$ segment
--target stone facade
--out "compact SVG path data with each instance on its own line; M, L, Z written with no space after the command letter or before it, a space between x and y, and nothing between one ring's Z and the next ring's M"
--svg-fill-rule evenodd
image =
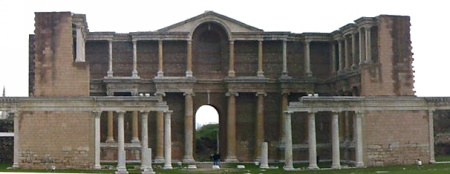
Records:
M409 17L383 15L376 17L364 17L331 33L311 33L267 32L214 12L208 11L202 14L156 31L123 33L107 32L89 32L85 15L65 12L36 13L35 34L30 36L30 94L35 97L109 96L156 96L160 102L165 101L172 111L170 125L171 149L169 155L173 160L191 163L195 162L194 141L195 112L201 105L212 105L219 112L220 152L226 162L245 162L259 160L261 142L268 142L268 157L270 161L285 160L286 123L284 111L288 110L288 103L297 102L299 98L311 94L322 96L414 96ZM20 167L33 168L44 168L48 160L63 167L86 168L94 163L94 138L84 136L94 134L94 120L90 112L78 112L35 111L21 113L20 137L27 140L20 144ZM428 130L427 119L412 119L425 114L419 111L411 112L402 126L386 127L391 123L404 119L400 113L369 111L363 119L364 145L364 162L368 165L409 163L411 158L426 156L429 152L425 147L429 140L426 136L410 137L412 132L422 135L424 129ZM139 110L127 112L102 112L100 122L101 161L121 160L116 148L125 148L128 160L139 160L140 136L142 129L136 115ZM307 129L312 117L306 113L292 113L292 124L293 160L308 160L311 141L308 137L312 131ZM331 112L316 113L314 122L317 127L314 132L321 159L331 159L333 154L331 147L332 127ZM347 161L358 161L354 142L355 112L342 112L338 114L343 147L341 151ZM163 115L161 110L149 115L148 144L152 151L155 162L164 162L163 147ZM116 129L120 124L120 113L124 114L124 137ZM42 141L32 141L35 130L49 138ZM392 139L385 139L386 132L394 132ZM124 138L125 147L116 141L120 138Z

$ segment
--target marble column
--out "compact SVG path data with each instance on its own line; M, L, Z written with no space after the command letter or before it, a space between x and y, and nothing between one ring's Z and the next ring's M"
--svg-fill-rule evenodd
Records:
M157 113L156 120L156 150L155 163L162 163L165 161L164 158L163 154L164 152L164 114L162 111L158 111ZM163 100L164 93L160 94L157 93L158 100L161 101Z
M229 45L229 67L228 76L231 77L235 77L234 62L234 41L232 40L230 40Z
M337 40L338 44L338 58L339 62L338 73L340 73L344 72L344 59L342 55L343 51L342 44L340 39Z
M113 62L112 58L113 60L112 55L112 42L113 42L112 40L108 40L109 46L109 68L107 72L107 77L113 77Z
M157 77L162 77L164 76L163 67L163 40L159 40L158 43L158 68Z
M283 77L287 77L288 76L287 63L287 42L285 38L282 43L282 58L283 64L282 75Z
M267 169L269 168L268 161L268 143L266 142L262 142L261 145L261 155L260 159L261 157L260 168L263 169Z
M94 139L95 143L94 150L94 169L101 169L100 160L100 150L101 152L100 143L100 133L101 131L100 126L100 121L101 113L103 112L95 111L93 112L94 118L94 130Z
M370 26L366 26L365 29L365 35L366 51L366 63L371 63L373 62L372 58L371 49L371 28Z
M108 111L107 114L107 136L106 143L112 143L116 142L114 140L113 134L114 130L113 124L114 112L112 111Z
M294 169L293 165L293 161L292 142L292 137L291 120L291 116L292 112L286 112L288 111L284 112L284 119L285 117L284 123L285 127L284 128L285 136L284 134L285 140L285 163L284 170L292 170Z
M140 112L141 122L141 169L149 168L146 166L144 162L151 161L151 159L147 159L148 156L145 153L148 148L148 118L149 112Z
M428 110L428 114L429 132L429 147L430 163L436 163L435 158L434 141L434 119L433 110Z
M186 77L193 77L192 64L192 40L187 40L187 64Z
M310 53L310 45L311 41L309 40L305 40L304 44L305 44L304 56L305 58L305 72L306 76L311 77L313 76L311 75L313 75L311 70Z
M171 115L172 111L168 111L164 112L164 128L165 126L164 133L164 143L165 147L164 150L165 154L165 158L164 169L172 169L172 165L171 148L172 144L171 139Z
M184 92L185 100L185 106L184 127L185 140L184 144L185 146L184 149L184 156L182 160L185 163L195 163L195 161L193 157L193 151L194 147L193 144L194 138L193 140L194 124L193 101L193 93L191 92L186 92L185 94Z
M285 111L287 111L288 103L288 99L289 93L287 92L283 92L282 95L282 102L280 118L280 141L282 144L285 140L285 128L284 130L285 124Z
M14 122L13 126L14 132L14 140L13 159L13 163L12 168L16 169L20 167L20 159L19 159L21 155L20 154L20 149L19 151L20 145L20 125L19 126L20 122L21 113L19 112L15 112L14 115Z
M135 78L139 78L137 68L137 41L135 40L132 41L133 45L133 66L132 77Z
M257 100L257 111L256 115L255 136L255 146L256 144L255 153L255 161L260 161L261 154L261 143L265 142L264 141L264 97L266 94L262 92L258 92L257 94L256 92Z
M142 149L143 153L143 161L141 161L142 165L141 166L141 174L155 174L155 172L153 171L151 159L152 157L151 153L151 148L144 148L146 149Z
M257 76L260 77L264 77L263 64L263 42L264 41L260 40L258 42L258 67Z
M77 26L76 29L76 57L75 62L85 62L85 40L83 36L82 29L81 27Z
M337 169L341 168L340 159L340 151L339 132L339 123L338 112L333 112L332 115L332 122L331 126L332 132L332 163L331 168L336 169Z
M363 151L362 128L362 118L364 115L364 113L360 111L357 111L355 117L355 126L354 124L355 130L354 128L355 133L354 134L356 141L355 145L356 167L364 167L363 156Z
M360 65L364 63L365 61L365 41L364 36L361 30L361 28L358 29L359 35L359 63Z
M313 112L309 112L308 115L308 137L309 155L309 164L308 169L318 169L317 160L316 141L316 136L315 117L315 113Z
M138 131L138 111L133 111L132 114L132 138L131 142L134 143L139 143L140 141L139 142Z
M356 32L352 32L351 36L352 48L352 55L351 53L352 57L351 55L352 59L352 64L351 69L354 70L356 69L358 65L357 60L358 62L358 59L356 55L356 34L357 34Z
M124 140L125 142L124 127L124 118L125 112L123 111L119 111L117 112L118 114L118 163L117 170L116 174L119 173L128 173L126 167L126 162L125 145Z
M228 97L228 106L227 127L227 153L226 157L225 162L238 162L236 155L236 106L235 97L239 94L235 92L229 92L226 94Z

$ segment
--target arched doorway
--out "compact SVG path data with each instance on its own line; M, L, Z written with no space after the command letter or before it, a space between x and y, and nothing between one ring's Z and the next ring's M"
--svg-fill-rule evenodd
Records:
M213 106L209 105L202 105L197 111L195 115L195 121L196 133L195 137L196 147L195 146L196 152L196 161L211 161L210 156L215 153L219 153L219 115L217 110Z

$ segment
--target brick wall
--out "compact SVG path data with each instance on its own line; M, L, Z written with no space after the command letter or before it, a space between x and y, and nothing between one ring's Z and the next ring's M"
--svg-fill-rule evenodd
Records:
M372 55L375 63L371 64L367 64L362 67L361 74L361 95L377 96L375 95L388 96L414 95L413 84L412 55L410 42L410 26L409 17L395 16L378 16L378 27L372 27Z
M19 130L20 142L20 152L19 159L21 168L35 168L48 169L54 164L57 168L91 168L94 163L94 118L91 113L81 112L22 112L20 116L20 126Z
M81 112L24 112L20 114L19 130L20 143L20 168L49 168L51 164L59 168L90 168L93 164L94 154L93 143L94 131L93 117L91 113ZM89 96L89 67L84 63L75 63L73 53L72 14L69 12L51 12L47 13L35 13L35 32L34 41L31 36L29 41L34 43L34 55L30 50L30 60L34 59L34 96L40 97Z
M370 112L365 115L364 120L365 124L363 125L364 151L367 159L366 164L371 166L374 165L410 164L414 164L416 159L420 159L423 161L429 161L429 146L428 142L429 138L428 125L428 117L425 111L380 111L378 112Z
M74 63L73 48L72 21L72 14L69 12L54 13L50 12L48 13L36 13L35 22L35 39L34 43L35 47L35 73L34 96L89 96L89 67L84 63Z

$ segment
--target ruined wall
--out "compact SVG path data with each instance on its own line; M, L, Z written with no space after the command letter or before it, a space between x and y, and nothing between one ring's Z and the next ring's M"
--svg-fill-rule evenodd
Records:
M426 111L379 111L377 112L369 112L364 116L363 133L364 145L363 147L365 155L365 163L370 166L377 165L408 164L414 164L416 159L420 159L425 162L429 161L429 144L428 117Z
M410 18L403 16L382 16L377 17L377 27L372 27L372 56L375 63L366 64L362 67L361 74L361 95L374 96L378 95L385 96L393 96L414 95L413 86L412 54L411 50L410 31Z
M72 14L69 12L62 12L60 13L36 13L35 22L35 39L34 43L35 49L35 73L34 96L89 96L89 67L83 62L74 63L72 25Z
M19 167L24 168L49 168L51 164L59 168L89 168L93 166L94 152L94 126L92 113L86 112L46 112L24 112L20 113L19 131L20 161ZM36 13L35 22L36 27L34 39L29 40L33 42L34 48L34 96L43 97L89 96L89 67L83 62L74 62L73 45L74 42L73 37L72 14L69 12L61 12L59 13Z

